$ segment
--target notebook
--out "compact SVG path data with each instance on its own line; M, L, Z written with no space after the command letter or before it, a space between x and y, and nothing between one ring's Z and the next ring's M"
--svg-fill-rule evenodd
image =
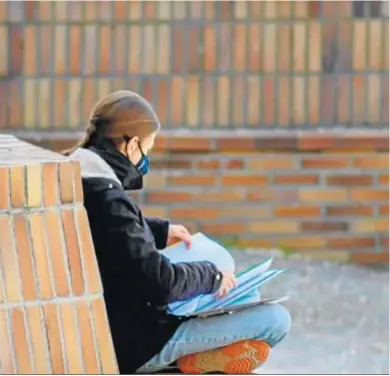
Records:
M264 304L275 304L287 299L288 297L261 300L258 291L261 286L275 278L283 272L283 269L271 269L272 262L272 258L266 258L237 275L237 286L230 291L225 297L217 299L215 294L201 295L185 301L174 302L169 305L169 309L172 314L189 316L206 317L232 313L255 305ZM229 252L221 245L201 233L198 233L192 236L192 247L189 249L182 243L175 244L161 252L174 263L182 262L201 261L208 261L213 263L220 271L235 272L235 263L233 258Z

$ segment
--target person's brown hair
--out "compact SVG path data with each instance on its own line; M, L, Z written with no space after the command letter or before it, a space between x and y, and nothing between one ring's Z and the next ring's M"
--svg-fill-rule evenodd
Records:
M71 148L62 153L68 156L73 153L76 149L87 146L97 139L110 139L116 142L124 140L127 136L129 138L137 136L142 140L144 138L160 129L160 124L156 114L151 105L144 97L134 92L126 90L121 90L109 94L95 105L91 113L89 121L90 124L86 130L85 137Z

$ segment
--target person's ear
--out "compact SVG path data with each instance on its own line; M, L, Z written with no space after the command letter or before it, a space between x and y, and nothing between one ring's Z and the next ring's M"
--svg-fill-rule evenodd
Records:
M127 142L125 146L126 150L125 151L128 156L130 156L132 155L134 151L138 149L138 144L139 140L138 137L133 137Z

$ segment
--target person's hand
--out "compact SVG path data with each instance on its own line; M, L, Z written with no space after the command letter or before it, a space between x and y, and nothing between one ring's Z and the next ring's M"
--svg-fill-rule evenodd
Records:
M227 295L232 288L236 287L237 283L235 275L232 273L224 273L223 271L222 275L223 273L222 281L219 289L217 292L216 296L217 298L221 298Z
M187 247L188 249L191 245L191 241L192 242L191 238L191 234L189 232L184 226L180 225L169 225L168 236L168 245L174 244L175 243L179 241L183 241Z

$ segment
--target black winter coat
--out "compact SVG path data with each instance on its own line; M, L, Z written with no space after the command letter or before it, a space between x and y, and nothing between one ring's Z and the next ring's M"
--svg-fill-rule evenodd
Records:
M133 190L142 188L142 177L135 167L106 140L99 148L78 149L72 155L81 165L85 207L87 211L98 263L103 284L106 307L120 373L125 374L133 373L161 350L185 318L169 314L167 307L168 303L189 298L201 294L216 292L221 284L221 274L212 263L204 262L197 262L173 264L157 250L166 248L169 222L163 219L145 218L134 200L127 195L125 190Z

